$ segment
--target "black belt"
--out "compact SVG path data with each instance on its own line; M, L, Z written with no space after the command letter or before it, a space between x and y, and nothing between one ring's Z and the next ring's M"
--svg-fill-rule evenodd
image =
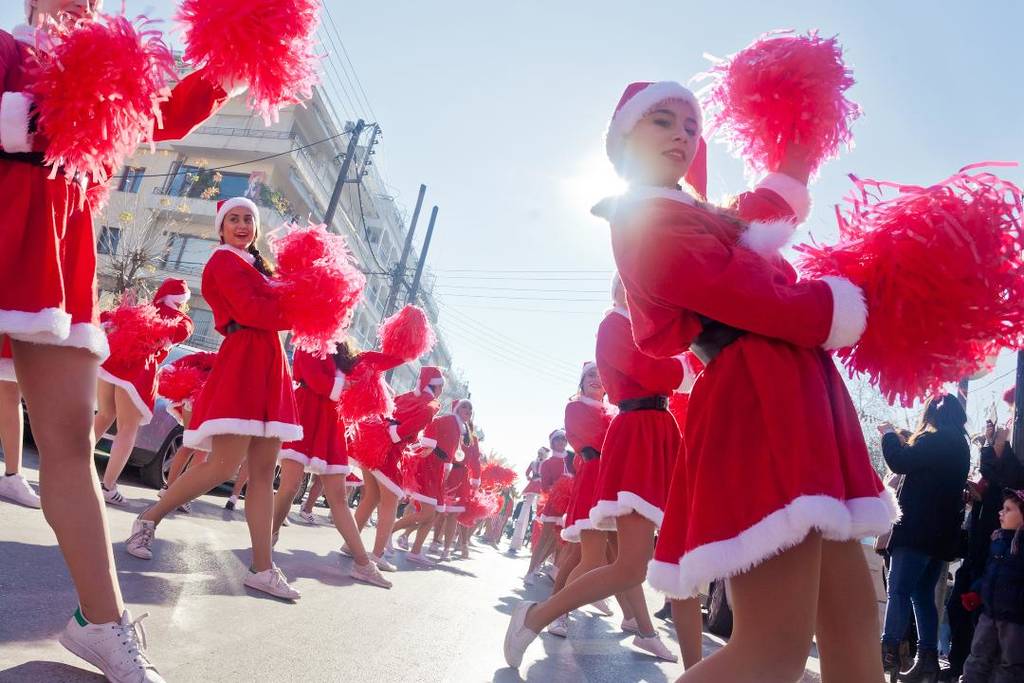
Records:
M600 457L600 452L591 446L588 446L581 449L580 455L583 460L587 462L594 460Z
M29 164L42 167L46 165L44 159L44 154L40 152L12 153L13 152L0 151L0 159L5 160Z
M617 404L620 412L629 412L649 410L662 411L668 411L669 401L668 396L659 395L651 396L634 399L627 399L622 401Z
M744 336L747 332L701 316L700 318L703 326L701 333L691 342L690 349L701 361L704 365L708 365L722 350Z
M232 321L228 323L225 327L225 336L244 330L249 329L255 329Z

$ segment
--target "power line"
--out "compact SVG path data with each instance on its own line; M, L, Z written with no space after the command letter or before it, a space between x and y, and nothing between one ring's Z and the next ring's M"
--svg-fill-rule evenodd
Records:
M335 56L337 60L337 67L343 73L354 91L354 87L341 60L339 48L326 24L321 23L321 33L331 45L331 49L328 50L328 58L334 66L335 62ZM354 105L354 110L358 112L363 106L358 100L358 98L349 93L349 89L345 87L344 83L339 75L336 80L341 84L341 88L350 104ZM323 6L326 12L327 10L326 1Z
M482 299L520 301L560 302L581 303L610 303L605 299L577 299L557 298L527 297L479 295L460 293L445 292L444 297L454 297Z
M492 291L536 292L541 293L565 293L588 294L606 294L605 290L585 290L563 289L546 289L507 287L491 287L472 284L445 284L442 282L434 286L446 289L452 288L459 289L466 289Z
M985 384L980 387L972 388L972 391L982 391L1003 379L1017 372L1015 368L1009 371L1008 371L997 377L992 379Z
M455 325L460 333L474 336L478 340L489 345L493 345L509 353L526 358L532 361L538 361L547 366L560 371L573 371L577 368L570 363L517 343L503 336L488 336L473 327L470 323L463 322L456 318L450 316L442 319L441 323L445 325ZM511 345L518 344L520 348Z
M484 268L464 269L466 268L435 268L434 271L448 273L551 273L576 273L607 274L609 277L614 271L610 270L550 269L506 269Z
M376 254L366 226L365 215L362 194L362 184L361 179L356 181L356 186L360 216L364 239L366 240L367 249L370 253L374 261L379 269L386 272L388 269L381 264Z
M500 311L532 313L569 314L574 315L594 315L596 311L571 310L563 309L546 309L513 307L475 304L459 303L450 305L465 308L492 311Z
M341 44L342 52L350 67L367 108L372 117L378 119L369 101L360 79L357 71L347 51L339 30L325 1L323 4L325 12L337 38L339 43Z
M466 337L460 338L481 351L488 354L497 359L517 366L521 369L525 370L539 376L543 376L560 382L564 382L571 385L576 380L571 375L551 372L534 364L504 353L492 347L486 346Z

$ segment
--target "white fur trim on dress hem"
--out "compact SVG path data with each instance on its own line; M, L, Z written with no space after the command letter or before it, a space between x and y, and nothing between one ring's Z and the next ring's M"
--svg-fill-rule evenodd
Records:
M886 488L878 497L866 497L844 501L824 495L801 496L732 538L703 545L684 554L676 563L653 560L648 565L648 582L655 588L671 597L681 599L696 595L701 586L713 580L728 578L741 574L803 541L812 530L817 529L825 539L833 541L850 541L886 533L901 514L891 489Z
M128 395L132 403L141 415L140 426L146 425L151 422L153 415L152 411L142 398L134 385L130 382L113 375L105 369L99 367L98 379L123 389Z
M429 497L417 492L406 491L406 492L410 499L437 508L439 507L436 498ZM440 507L443 511L443 506Z
M212 437L220 435L229 435L250 436L262 438L275 438L284 442L301 441L303 433L302 425L273 421L268 421L234 418L216 418L204 421L195 429L185 430L183 440L184 445L191 448L210 451L212 447Z
M616 500L601 499L590 509L589 520L595 529L606 531L615 531L617 527L615 518L633 513L637 513L654 523L659 529L664 519L664 511L633 492L625 491L618 491Z
M739 241L741 245L762 256L768 258L778 254L780 250L788 243L794 233L796 224L788 220L777 220L773 221L752 221L744 232L740 234Z
M757 185L755 189L766 189L778 195L788 204L796 218L797 223L801 223L806 220L809 215L811 207L811 201L807 185L789 175L777 172L773 172L766 175Z
M827 276L821 279L828 285L832 295L833 303L832 320L829 335L823 346L826 350L838 349L852 346L860 339L866 328L868 313L863 291L847 279L841 277Z
M465 506L459 505L454 505L450 506L444 506L442 511L446 513L461 513L466 511Z
M22 92L7 91L0 96L0 148L9 153L27 153L32 151L32 136L29 130L29 123L32 100L31 96Z
M564 528L561 532L561 539L567 542L576 543L581 543L581 531L596 530L594 526L589 519L582 518L577 520L571 525Z
M376 478L379 483L390 491L400 499L405 497L406 493L404 489L378 470L371 470L371 474Z
M565 515L558 516L542 515L538 517L542 524L546 524L550 523L555 524L558 526L564 526L565 520Z
M3 381L17 383L17 379L14 366L13 359L9 358L0 359L0 381Z
M53 333L52 328L34 332L20 332L8 326L5 316L10 313L26 315L22 312L5 311L0 313L0 333L5 333L12 338L23 342L64 347L81 348L96 356L101 363L107 359L110 353L106 335L100 327L89 323L80 323L70 324L66 334ZM50 315L56 326L62 326L65 315L70 323L70 316L58 309L48 309L37 314L27 314L34 316L42 314Z

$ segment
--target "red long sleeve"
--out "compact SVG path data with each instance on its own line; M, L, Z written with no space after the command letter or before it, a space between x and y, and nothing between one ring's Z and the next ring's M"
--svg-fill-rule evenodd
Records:
M323 359L319 359L304 350L296 350L293 357L293 375L296 381L300 381L313 392L326 398L330 398L335 387L336 367L333 358L329 356Z
M433 397L426 393L418 395L413 392L409 392L396 397L396 407L393 417L398 424L393 426L401 440L414 439L429 424L440 409L440 405Z
M172 89L170 99L160 104L161 117L154 129L153 141L179 140L184 138L223 107L229 99L228 93L219 85L214 85L207 80L202 69L185 76Z
M202 294L210 304L215 316L217 329L224 335L227 324L233 321L243 326L272 331L289 330L291 325L285 318L279 307L276 293L270 283L251 265L245 262L241 256L224 249L214 251L203 272L202 283Z

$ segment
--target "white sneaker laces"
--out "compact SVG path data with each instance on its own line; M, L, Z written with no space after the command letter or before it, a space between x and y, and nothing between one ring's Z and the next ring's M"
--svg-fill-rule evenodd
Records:
M126 646L126 652L129 661L142 667L152 666L145 655L148 644L145 629L141 622L150 615L147 611L132 621L126 624L117 623L112 626L121 640L122 645Z

